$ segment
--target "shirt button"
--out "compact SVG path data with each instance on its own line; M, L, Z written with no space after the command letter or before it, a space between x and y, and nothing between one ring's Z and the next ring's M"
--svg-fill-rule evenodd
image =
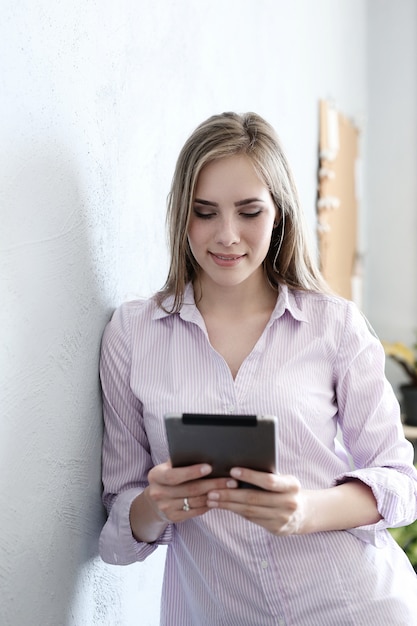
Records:
M268 567L268 562L264 560L262 562L261 560L261 565L262 569L267 569Z
M227 412L231 414L235 411L235 406L233 405L229 405L227 408Z

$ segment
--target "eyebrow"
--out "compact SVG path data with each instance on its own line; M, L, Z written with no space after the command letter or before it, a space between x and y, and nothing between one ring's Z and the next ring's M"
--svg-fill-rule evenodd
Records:
M252 197L235 202L234 205L237 207L245 206L256 202L261 202L261 203L265 202L261 199L256 197ZM194 203L200 204L206 206L215 207L219 207L218 203L212 202L207 200L196 198Z

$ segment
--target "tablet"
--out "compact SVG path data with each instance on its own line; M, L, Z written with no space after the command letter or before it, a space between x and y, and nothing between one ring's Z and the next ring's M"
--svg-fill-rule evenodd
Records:
M210 477L222 477L230 475L230 468L238 466L271 473L277 473L277 417L268 415L229 415L185 413L183 414L168 414L164 416L168 444L171 460L173 467L187 466L206 462L214 467Z

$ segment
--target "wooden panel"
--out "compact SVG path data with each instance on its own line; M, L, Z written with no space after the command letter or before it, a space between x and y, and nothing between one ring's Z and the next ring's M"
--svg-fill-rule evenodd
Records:
M354 273L357 255L358 204L356 196L356 169L359 135L358 130L350 120L338 112L327 101L320 101L320 129L318 199L317 207L320 262L322 273L333 290L348 299L352 299L352 277Z

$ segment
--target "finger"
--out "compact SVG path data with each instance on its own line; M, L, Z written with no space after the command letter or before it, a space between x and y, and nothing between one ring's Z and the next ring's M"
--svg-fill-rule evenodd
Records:
M178 500L180 503L185 497L189 499L195 499L199 498L198 503L206 503L207 495L210 491L223 491L227 489L233 490L238 488L238 482L230 478L217 478L215 479L200 479L181 484L177 486L156 485L154 484L150 485L150 489L151 497L157 501L166 503L173 500Z
M231 476L240 481L251 484L267 491L271 491L279 493L294 493L299 491L301 487L300 483L295 476L287 475L275 474L257 471L246 468L235 467L231 469Z
M173 486L199 479L211 473L212 467L207 464L201 464L177 468L173 468L170 462L167 462L156 466L149 471L148 478L149 482L156 482L162 485Z
M221 506L222 508L235 507L235 508L242 507L250 509L273 508L280 505L280 501L288 497L264 490L252 489L236 489L234 490L213 490L207 494L207 500L208 506L213 507Z
M195 496L183 498L178 500L178 509L182 510L186 513L195 511L201 509L207 509L207 499L206 495L195 497Z
M178 523L202 515L208 511L206 496L201 497L184 498L173 500L163 506L164 513L163 514L169 522Z
M187 518L187 513L189 518L207 511L207 505L206 496L202 496L190 498L186 497L158 497L158 494L149 487L144 492L158 516L164 521L168 523L173 522L182 521Z
M147 494L150 500L154 503L154 507L160 512L160 517L165 520L176 521L181 521L181 516L177 513L183 509L185 498L188 498L191 507L198 510L193 516L207 512L207 493L212 490L236 489L238 485L237 481L229 477L208 479L200 478L178 484L169 485L164 482L162 476L166 476L166 472L171 468L165 464L163 464L154 468L149 474L149 486L147 490ZM194 476L194 471L190 473Z
M179 487L175 487L176 491L180 493L181 496L193 497L202 496L206 497L208 492L215 490L225 490L227 489L234 490L238 488L238 483L235 479L224 477L226 478L217 478L200 480L196 480L189 483L184 483Z
M272 520L278 517L277 509L272 506L273 502L269 502L267 506L265 502L250 502L241 499L237 500L237 494L231 494L234 496L227 499L225 499L223 492L219 492L219 496L217 499L215 494L209 494L207 501L207 507L210 509L215 509L217 508L230 511L252 521L259 520ZM243 498L241 494L239 498Z

